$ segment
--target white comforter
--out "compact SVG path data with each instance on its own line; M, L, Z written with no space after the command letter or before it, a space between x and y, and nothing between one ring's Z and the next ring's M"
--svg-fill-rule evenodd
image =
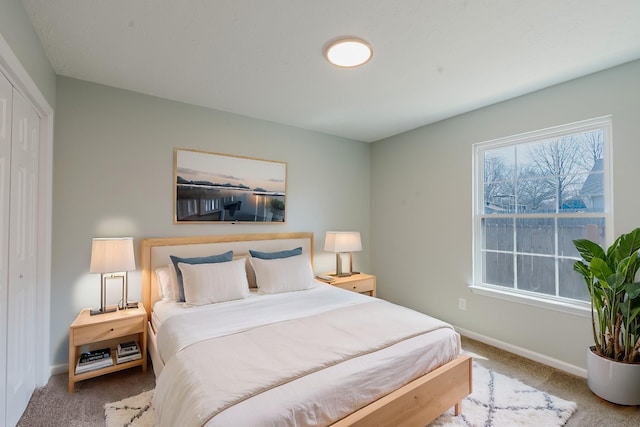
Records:
M158 380L155 396L155 404L161 425L209 426L228 425L325 425L337 420L418 376L454 358L459 352L459 339L449 325L419 313L378 300L324 286L318 289L216 306L215 310L199 312L196 316L179 315L165 321L158 332L159 349L166 364ZM442 352L422 346L435 340L443 343L447 351ZM213 327L204 330L202 320ZM325 382L324 377L338 382Z
M317 287L303 291L264 295L252 293L249 298L198 307L188 307L182 304L174 304L167 317L158 328L158 350L165 364L180 350L194 343L207 339L236 333L264 325L307 316L346 306L351 306L369 301L370 297L356 293L345 291L326 284L319 284Z

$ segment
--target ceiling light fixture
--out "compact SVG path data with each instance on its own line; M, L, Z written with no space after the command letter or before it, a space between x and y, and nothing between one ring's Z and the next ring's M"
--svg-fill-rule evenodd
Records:
M339 67L348 68L357 67L366 63L370 60L373 54L371 46L363 40L358 38L344 38L330 43L325 50L325 56L330 63Z

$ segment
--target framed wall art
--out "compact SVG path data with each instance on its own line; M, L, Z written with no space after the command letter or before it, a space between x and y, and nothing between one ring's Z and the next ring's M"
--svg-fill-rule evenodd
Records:
M267 223L285 223L287 164L282 162L185 149L176 149L174 155L174 217L176 223L192 223L196 222L219 223L228 222Z

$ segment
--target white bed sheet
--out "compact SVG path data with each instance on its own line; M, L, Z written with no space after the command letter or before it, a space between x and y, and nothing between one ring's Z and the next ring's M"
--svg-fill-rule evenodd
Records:
M454 359L460 352L460 337L452 328L441 329L406 340L382 350L364 355L274 388L233 406L220 413L206 424L210 427L233 425L274 426L307 426L324 425L362 407L361 402L373 401L418 377ZM324 312L336 308L368 301L370 297L339 289L329 285L321 285L311 290L271 295L252 294L249 298L207 306L186 308L183 304L160 302L154 306L154 326L158 332L158 347L166 363L175 352L207 337L236 333L256 326ZM174 316L195 318L200 317L193 325L203 321L214 328L205 333L205 328L196 326L179 329L185 333L173 334L177 340L171 340L162 334L162 323ZM186 320L187 326L192 321Z

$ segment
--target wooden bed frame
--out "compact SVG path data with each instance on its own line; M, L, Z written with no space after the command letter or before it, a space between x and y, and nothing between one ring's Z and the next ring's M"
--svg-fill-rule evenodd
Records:
M463 355L450 362L422 376L340 420L333 424L334 427L359 426L418 426L423 427L453 406L455 415L460 414L462 399L472 392L472 360L470 356ZM277 233L157 238L143 239L142 244L142 301L150 320L153 304L161 298L154 272L156 267L168 264L168 251L175 255L184 256L193 256L202 255L204 250L211 254L220 253L230 249L234 249L234 257L248 255L248 248L265 251L290 249L293 244L303 247L303 252L308 253L313 261L313 233L303 232L299 233ZM149 321L149 351L157 377L162 368L155 344L155 332ZM249 276L253 273L248 271Z

